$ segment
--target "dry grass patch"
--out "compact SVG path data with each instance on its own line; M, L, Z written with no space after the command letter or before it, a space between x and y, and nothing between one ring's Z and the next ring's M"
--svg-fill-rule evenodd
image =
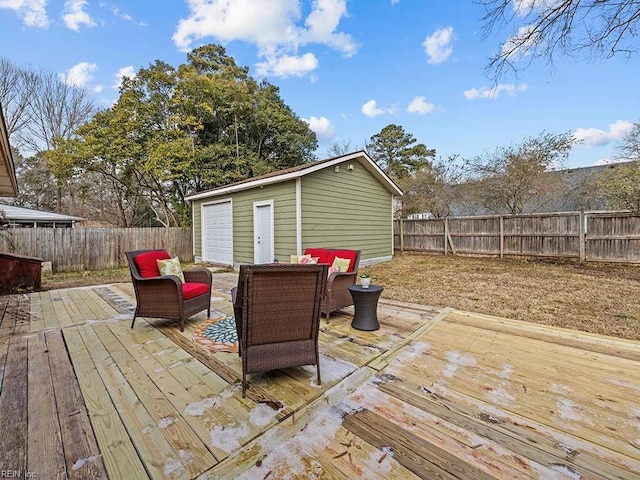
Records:
M606 264L580 264L568 261L553 262L536 260L417 254L396 255L392 262L372 266L364 269L372 275L372 283L383 285L385 289L383 296L390 299L443 307L450 307L462 310L636 340L640 340L640 266Z
M522 259L416 254L397 255L391 262L367 267L363 270L372 274L372 283L383 285L385 298L441 307L450 307L462 310L631 339L640 341L640 266L589 263L583 264L567 261L554 262ZM45 290L131 281L128 268L83 272L73 272L43 275L43 286ZM230 271L222 267L219 271ZM185 268L194 266L186 263Z

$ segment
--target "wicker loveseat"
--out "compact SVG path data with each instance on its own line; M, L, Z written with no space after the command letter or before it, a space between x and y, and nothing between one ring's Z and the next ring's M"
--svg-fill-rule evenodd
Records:
M328 324L331 312L339 310L348 306L353 305L353 300L347 287L356 283L357 274L359 266L360 254L360 250L346 249L314 248L307 248L303 253L318 259L318 263L331 265L336 257L349 259L349 269L345 272L334 272L329 274L327 283L321 306L321 310L325 317Z
M137 316L172 319L180 322L180 331L184 331L184 326L186 319L204 310L210 315L212 275L208 269L183 270L185 284L175 275L161 276L156 260L164 260L172 257L164 250L137 250L126 253L136 297L136 308L131 326L133 328Z

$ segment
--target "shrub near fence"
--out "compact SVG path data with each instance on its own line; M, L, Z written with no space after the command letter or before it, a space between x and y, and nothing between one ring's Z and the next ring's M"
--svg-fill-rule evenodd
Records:
M394 245L396 250L449 253L504 255L577 258L581 261L640 263L640 214L621 212L563 212L527 215L454 217L434 219L395 221L394 226Z
M92 270L97 269L123 267L127 265L125 252L131 250L161 248L165 249L173 256L178 256L182 262L193 261L192 228L171 227L173 228L18 228L7 231L7 235L0 236L0 251L35 257L52 262L53 272Z

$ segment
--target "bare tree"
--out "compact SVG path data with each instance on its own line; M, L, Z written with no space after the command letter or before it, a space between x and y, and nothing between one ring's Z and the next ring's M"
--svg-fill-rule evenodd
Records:
M563 183L561 177L548 175L547 171L561 167L575 141L571 133L551 134L542 132L538 137L526 138L521 144L497 148L494 152L465 161L472 178L470 184L476 192L477 197L482 206L496 213L520 214L537 211L556 199L564 193Z
M15 147L21 147L20 134L25 129L29 122L30 118L30 113L29 104L37 82L37 75L26 69L18 66L6 59L0 59L0 103L3 107L8 135L10 136Z
M413 176L402 182L404 211L405 216L412 213L429 213L438 218L450 215L454 203L460 200L460 190L458 186L463 178L463 172L458 163L459 155L453 155L448 158L446 162L441 159L434 160L430 166L423 167Z
M611 165L595 179L593 193L604 199L608 208L628 210L635 212L640 212L640 122L635 122L631 131L626 134L618 147L619 159L630 160L623 163L616 163Z
M338 157L358 150L359 149L351 145L351 141L347 140L343 140L340 142L336 142L327 148L326 154L327 158Z
M487 71L496 81L505 75L505 70L517 74L519 68L516 64L523 60L527 60L526 67L535 60L542 59L553 65L556 54L575 54L581 51L586 51L592 56L612 57L619 54L630 56L635 53L640 25L640 0L476 0L485 10L483 18L483 32L485 40L496 30L501 32L510 27L511 33L502 44L500 49L490 60L487 66Z
M632 129L624 137L618 147L618 152L620 160L640 160L640 122L634 123Z
M65 139L71 138L77 128L89 120L95 112L96 108L86 89L67 84L61 80L53 73L40 73L29 103L30 119L26 127L25 144L34 151L52 150L56 138Z
M60 79L52 72L38 74L29 99L28 108L29 116L28 121L19 133L22 145L29 151L44 155L35 155L38 160L46 162L44 168L52 172L55 178L57 191L55 211L61 212L65 209L62 202L65 195L68 205L66 211L72 210L75 201L74 192L67 169L61 168L48 156L48 152L52 151L57 147L57 143L72 138L77 128L89 120L96 111L95 105L90 98L86 89L67 84Z

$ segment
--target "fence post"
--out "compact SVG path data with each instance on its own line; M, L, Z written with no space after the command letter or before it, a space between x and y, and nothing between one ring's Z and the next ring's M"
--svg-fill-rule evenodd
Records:
M404 227L403 218L404 217L400 216L399 224L400 228L399 227L400 233L400 252L403 253L404 251Z
M500 258L503 258L504 252L504 219L502 215L500 215L499 220L499 244L500 252L499 254Z
M448 240L449 236L448 225L448 217L444 217L444 255L448 255Z
M579 263L585 262L586 258L586 242L587 218L588 218L583 209L581 209L579 215Z

